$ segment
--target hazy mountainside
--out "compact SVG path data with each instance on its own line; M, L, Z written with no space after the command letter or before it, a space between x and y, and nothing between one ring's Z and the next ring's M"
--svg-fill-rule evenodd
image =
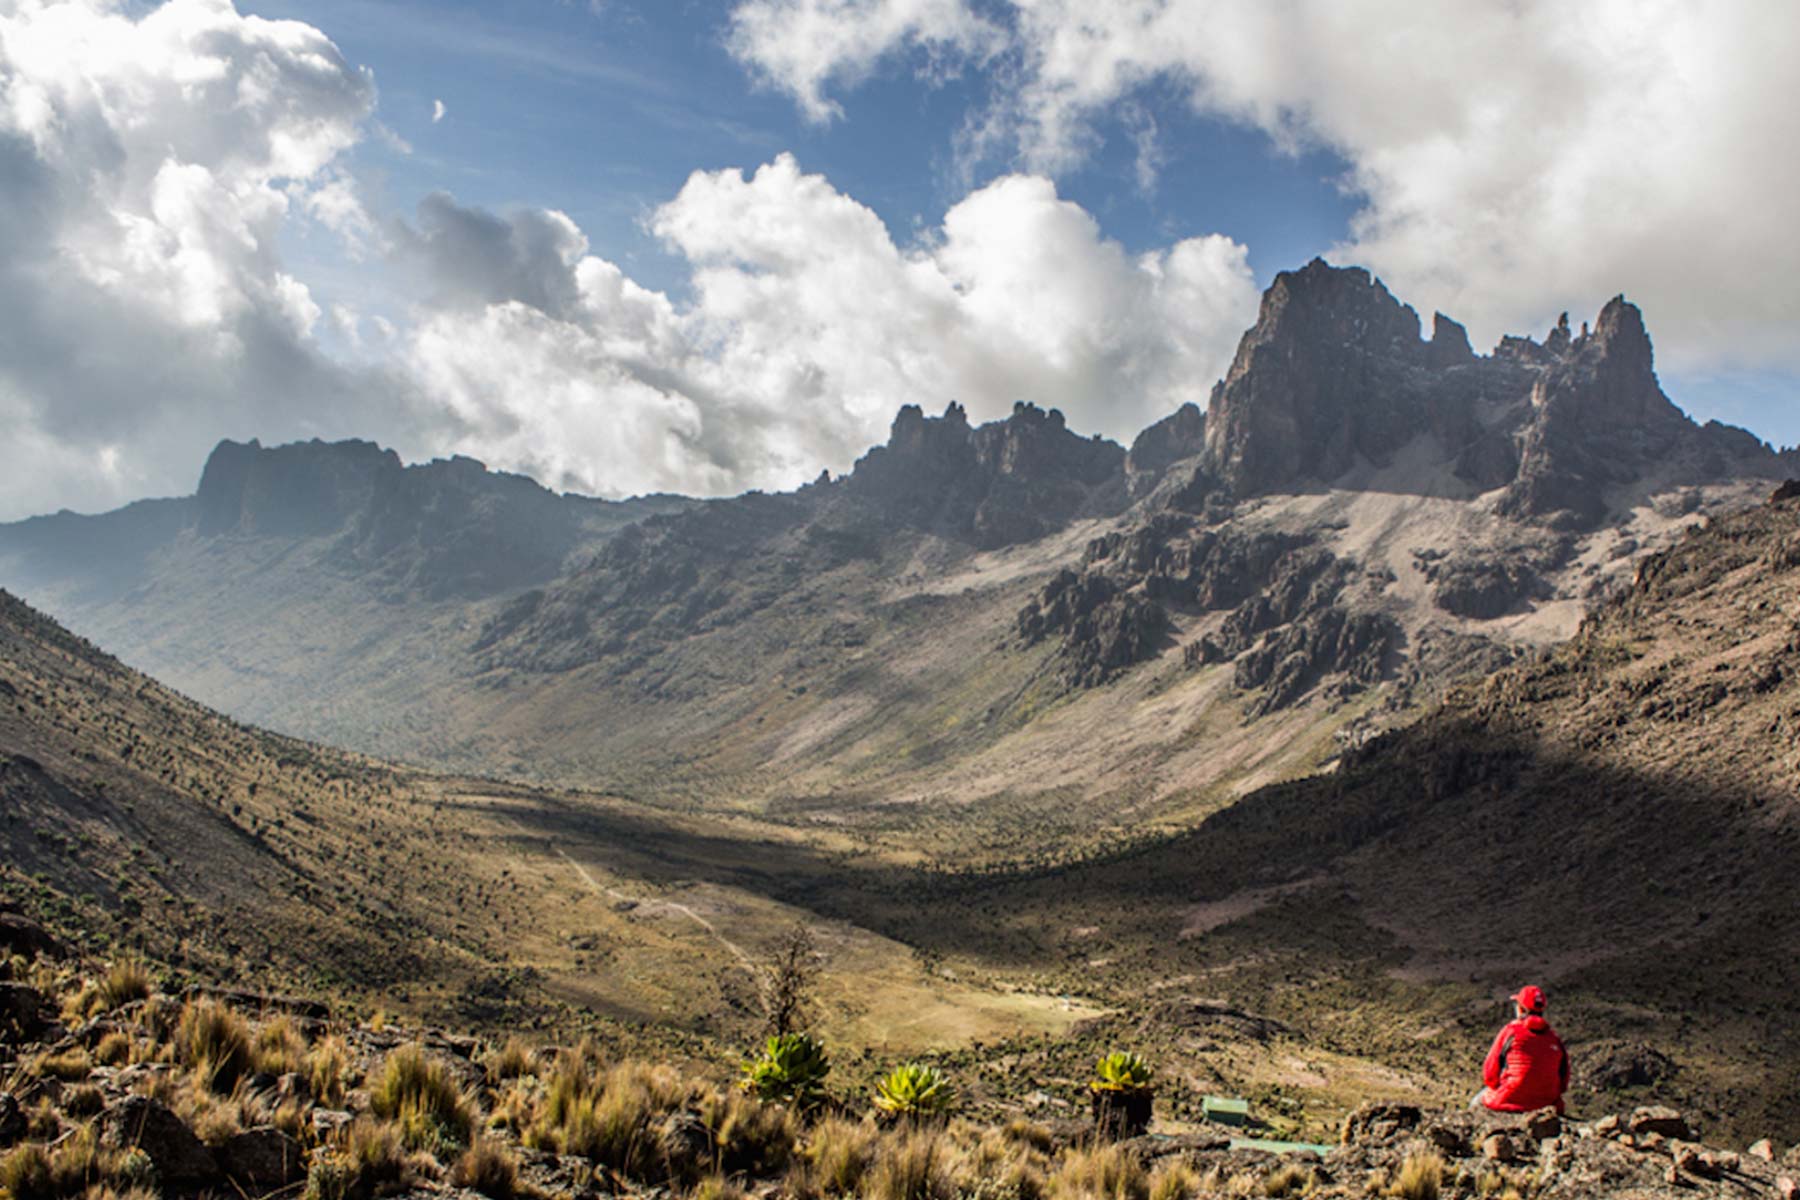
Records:
M900 937L1088 965L1152 995L1174 977L1198 995L1222 993L1292 1025L1318 1044L1380 1045L1389 1062L1407 1062L1426 1038L1476 1056L1493 1020L1492 999L1530 979L1548 986L1582 1086L1652 1084L1733 1128L1800 1128L1800 932L1794 925L1791 886L1800 851L1800 486L1787 486L1771 504L1717 518L1641 564L1630 587L1603 605L1569 643L1457 689L1423 721L1368 742L1328 774L1259 790L1185 834L1081 867L942 883L947 894L918 925L895 914Z
M409 468L368 444L219 447L196 498L0 527L0 579L130 661L236 716L394 758L536 778L599 782L660 799L755 807L791 818L913 830L937 821L958 849L1005 853L1023 825L1065 832L1192 816L1259 784L1309 769L1458 677L1570 635L1590 603L1696 515L1745 502L1785 474L1786 460L1741 430L1693 424L1661 394L1638 310L1617 299L1577 335L1561 322L1542 343L1511 337L1484 358L1447 317L1422 341L1418 318L1366 273L1317 262L1278 277L1205 414L1189 405L1141 433L1129 450L1066 430L1061 415L1021 403L1006 420L974 428L954 403L938 418L910 406L852 472L784 494L610 505L558 496L462 460Z

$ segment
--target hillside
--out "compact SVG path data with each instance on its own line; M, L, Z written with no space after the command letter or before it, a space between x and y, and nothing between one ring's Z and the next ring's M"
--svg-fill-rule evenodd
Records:
M1177 980L1183 993L1218 995L1291 1024L1309 1044L1351 1046L1392 1064L1476 1059L1495 1017L1494 1001L1528 979L1547 985L1585 1087L1653 1085L1727 1128L1800 1130L1800 952L1788 885L1800 860L1800 763L1793 730L1800 708L1800 488L1786 486L1772 503L1714 519L1640 565L1630 586L1604 604L1568 643L1455 690L1425 719L1362 745L1329 774L1263 789L1184 834L1085 865L993 875L975 884L945 878L930 916L914 923L896 908L887 926L903 937L977 953L1078 964L1150 1004Z

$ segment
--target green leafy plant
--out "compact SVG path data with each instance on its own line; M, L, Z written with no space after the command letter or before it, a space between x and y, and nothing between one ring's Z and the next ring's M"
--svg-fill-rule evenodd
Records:
M1140 1055L1126 1051L1115 1051L1099 1060L1096 1065L1096 1077L1089 1085L1093 1113L1097 1127L1104 1137L1136 1137L1146 1132L1152 1117L1154 1094L1151 1068Z
M816 1104L823 1096L823 1083L830 1070L829 1058L822 1044L808 1033L790 1033L769 1037L760 1056L745 1063L742 1086L765 1100L778 1100L800 1105Z
M1147 1090L1151 1087L1153 1071L1140 1055L1127 1051L1114 1051L1099 1060L1096 1066L1096 1078L1090 1085L1093 1089L1118 1092Z
M933 1117L946 1113L954 1103L955 1094L945 1074L931 1066L917 1063L907 1063L894 1069L876 1084L875 1106L884 1113L899 1117Z

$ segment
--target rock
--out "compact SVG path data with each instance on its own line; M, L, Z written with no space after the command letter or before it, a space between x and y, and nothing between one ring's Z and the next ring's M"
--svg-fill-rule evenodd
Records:
M1669 1146L1673 1164L1679 1171L1699 1178L1718 1179L1721 1173L1716 1158L1695 1143L1676 1141Z
M689 1112L674 1112L664 1120L657 1133L659 1150L671 1176L680 1179L697 1178L711 1164L713 1156L713 1139L704 1122Z
M1449 1124L1433 1122L1422 1130L1424 1137L1447 1156L1462 1158L1470 1157L1473 1152L1469 1131Z
M17 913L0 914L0 951L29 957L38 956L60 959L68 956L68 948L40 925ZM22 761L15 756L14 761Z
M1595 1121L1592 1127L1593 1136L1604 1138L1616 1137L1621 1130L1621 1118L1615 1114L1607 1114Z
M217 1152L218 1162L230 1179L258 1192L268 1192L300 1179L306 1171L305 1153L299 1143L277 1128L264 1125L232 1135Z
M1546 1141L1560 1136L1563 1128L1562 1118L1554 1108L1545 1108L1532 1113L1527 1120L1526 1131L1529 1137L1538 1142Z
M1776 1178L1776 1191L1778 1196L1785 1200L1793 1200L1800 1195L1800 1184L1790 1177L1783 1176Z
M1668 1139L1660 1132L1651 1131L1635 1135L1637 1149L1647 1151L1652 1151L1660 1149Z
M9 1146L25 1132L27 1125L25 1116L16 1098L10 1092L0 1092L0 1147Z
M1694 1134L1689 1124L1678 1110L1665 1106L1645 1106L1634 1109L1629 1118L1629 1127L1633 1133L1638 1135L1653 1134L1666 1138L1685 1140L1693 1140Z
M1518 1162L1522 1157L1519 1147L1512 1136L1505 1131L1496 1131L1487 1135L1480 1144L1480 1150L1483 1157L1489 1160L1504 1163Z
M328 1138L350 1125L355 1118L350 1111L316 1108L311 1112L311 1125L316 1136L321 1139Z
M1613 1090L1625 1088L1653 1086L1674 1074L1677 1065L1667 1055L1650 1046L1633 1042L1611 1042L1594 1047L1584 1054L1576 1072L1575 1086L1590 1090Z
M1758 1140L1750 1145L1747 1152L1753 1157L1769 1162L1773 1162L1775 1158L1775 1151L1772 1143L1768 1138Z
M13 982L0 982L0 1042L30 1040L44 1030L54 1018L54 1011L43 995L35 989L25 984Z
M98 1121L102 1144L115 1149L140 1148L151 1160L161 1181L167 1186L211 1180L217 1176L218 1166L212 1153L177 1115L160 1101L144 1096L130 1096L107 1109Z
M1360 1106L1346 1117L1341 1130L1340 1141L1345 1145L1382 1144L1391 1142L1401 1135L1417 1129L1422 1119L1422 1111L1418 1106L1392 1103L1370 1102Z

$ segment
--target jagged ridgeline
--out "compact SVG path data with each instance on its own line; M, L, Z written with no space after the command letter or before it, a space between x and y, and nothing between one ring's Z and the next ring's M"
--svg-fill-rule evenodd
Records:
M672 800L917 830L933 812L959 824L951 845L994 850L1030 819L1049 836L1193 815L1263 781L1309 771L1468 673L1481 673L1573 634L1586 609L1695 518L1763 495L1791 464L1745 431L1691 422L1660 390L1641 314L1616 298L1592 320L1475 354L1462 327L1440 313L1427 340L1416 315L1365 272L1317 262L1277 278L1205 411L1187 404L1123 447L1067 429L1061 414L1021 402L1006 419L977 427L954 402L938 417L910 406L852 471L790 492L703 501L661 496L616 503L558 494L464 458L409 467L369 443L219 446L194 497L142 503L96 518L62 514L0 527L0 581L142 668L226 712L287 732L438 767L613 786Z

